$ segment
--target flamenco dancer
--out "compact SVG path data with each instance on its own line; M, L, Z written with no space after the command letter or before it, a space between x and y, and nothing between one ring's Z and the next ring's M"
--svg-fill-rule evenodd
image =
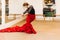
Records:
M27 12L28 14L27 15L26 22L22 27L18 26L15 26L13 27L0 30L0 32L24 32L30 34L36 34L36 31L34 30L32 25L31 22L34 21L35 17L35 10L32 5L27 4L29 3L24 3L23 6L24 7L28 9L23 13L24 16Z

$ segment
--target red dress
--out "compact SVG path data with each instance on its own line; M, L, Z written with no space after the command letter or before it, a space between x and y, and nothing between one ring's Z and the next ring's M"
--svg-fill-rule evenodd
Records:
M23 32L31 34L34 33L32 34L36 34L36 32L33 28L31 24L31 23L35 18L35 13L34 15L32 14L28 14L27 19L26 17L26 22L22 27L18 26L13 26L13 27L0 30L0 32Z

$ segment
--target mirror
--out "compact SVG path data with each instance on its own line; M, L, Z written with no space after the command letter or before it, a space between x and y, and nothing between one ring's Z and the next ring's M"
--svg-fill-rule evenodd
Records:
M14 15L10 14L9 11L10 7L9 9L9 0L5 0L5 15L6 19L5 17L5 23L8 23L14 20L15 20L14 17Z

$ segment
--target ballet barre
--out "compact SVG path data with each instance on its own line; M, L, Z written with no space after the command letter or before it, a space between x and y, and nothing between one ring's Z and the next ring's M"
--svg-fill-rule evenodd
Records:
M40 14L36 14L36 16L43 16L44 22L45 22L47 17L44 16L46 15ZM56 17L51 17L52 19L52 22L56 20L54 18ZM57 17L58 16L60 16L60 15L54 15ZM51 15L53 16L53 14ZM49 17L49 18L50 18L50 17Z
M37 16L42 16L45 23L47 17L44 16L46 15L40 14L34 14ZM22 14L9 14L14 16L14 20L15 19L17 18L15 17L19 15L19 17L22 17ZM52 19L52 21L56 20L54 19L55 17L51 17ZM24 17L26 16L28 15L24 15ZM56 16L60 16L60 15L56 15ZM49 19L51 18L49 17L48 17ZM53 14L51 15L53 16Z

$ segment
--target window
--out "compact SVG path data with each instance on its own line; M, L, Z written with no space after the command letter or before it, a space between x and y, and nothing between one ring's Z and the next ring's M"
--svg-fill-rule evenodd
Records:
M43 11L43 15L46 17L56 17L55 13L56 14L55 2L55 0L44 0L44 4L43 8L44 6Z

